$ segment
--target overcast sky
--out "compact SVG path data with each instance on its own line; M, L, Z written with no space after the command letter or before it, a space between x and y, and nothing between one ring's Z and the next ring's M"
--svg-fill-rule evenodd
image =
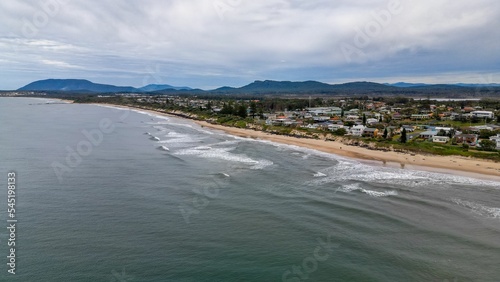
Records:
M315 80L331 83L355 81L449 83L461 82L474 83L500 83L500 1L496 0L399 0L163 0L105 0L54 0L26 1L0 0L0 89L16 89L35 80L51 78L81 78L100 83L137 86L153 83L195 87L210 89L222 86L242 86L257 80L289 80L296 81Z

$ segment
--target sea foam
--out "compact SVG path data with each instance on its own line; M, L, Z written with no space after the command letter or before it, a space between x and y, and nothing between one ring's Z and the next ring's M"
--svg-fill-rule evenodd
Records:
M451 200L458 205L469 209L474 213L478 214L484 217L491 218L496 218L494 219L500 218L500 208L489 207L481 204L469 201L468 201L455 198Z

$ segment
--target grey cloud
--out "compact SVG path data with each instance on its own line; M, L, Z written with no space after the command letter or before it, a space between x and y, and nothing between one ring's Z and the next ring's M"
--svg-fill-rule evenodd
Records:
M496 49L500 39L499 23L500 2L491 0L470 1L432 0L414 1L400 0L401 11L382 22L393 0L326 1L270 0L241 1L235 0L106 1L62 0L41 1L0 1L0 88L16 88L33 80L51 77L95 78L96 82L133 84L138 87L153 69L162 80L158 82L207 88L224 84L236 86L260 79L304 80L315 79L330 82L371 78L381 82L413 78L424 82L441 77L443 82L459 79L474 79L476 73L499 73L499 57ZM353 54L346 57L346 45Z

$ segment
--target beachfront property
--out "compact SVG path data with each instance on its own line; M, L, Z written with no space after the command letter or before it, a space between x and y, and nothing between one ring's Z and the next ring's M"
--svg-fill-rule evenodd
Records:
M479 136L476 134L457 134L459 135L455 135L455 142L458 144L466 144L472 146L476 146Z
M366 128L365 126L361 125L356 125L352 127L351 128L349 131L352 136L359 136L359 137L363 135L364 131Z
M332 131L336 131L336 130L344 128L344 124L340 123L336 124L330 124L328 125L328 129Z
M436 131L425 131L419 134L419 138L425 139L428 140L432 140L433 137L438 135L438 132Z
M363 131L362 136L364 137L368 137L373 138L378 136L379 132L380 131L376 128L365 128Z
M450 137L444 136L433 136L432 138L432 142L435 143L439 143L444 144L449 142L450 141Z
M500 150L500 134L497 135L489 138L491 139L489 140L496 142L496 149L499 150Z

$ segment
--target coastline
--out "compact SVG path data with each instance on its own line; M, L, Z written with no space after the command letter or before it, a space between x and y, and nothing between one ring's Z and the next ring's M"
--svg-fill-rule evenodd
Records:
M187 118L158 111L136 107L111 104L93 104L96 105L105 105L134 110L138 110L160 115L179 118L191 121L202 127L218 130L230 135L247 138L263 140L306 148L354 159L368 164L407 169L451 174L491 180L500 181L500 163L496 163L492 161L458 156L445 156L413 154L408 154L397 152L372 150L356 146L350 146L337 141L329 141L313 139L300 138L281 135L275 135L260 131L224 126Z

